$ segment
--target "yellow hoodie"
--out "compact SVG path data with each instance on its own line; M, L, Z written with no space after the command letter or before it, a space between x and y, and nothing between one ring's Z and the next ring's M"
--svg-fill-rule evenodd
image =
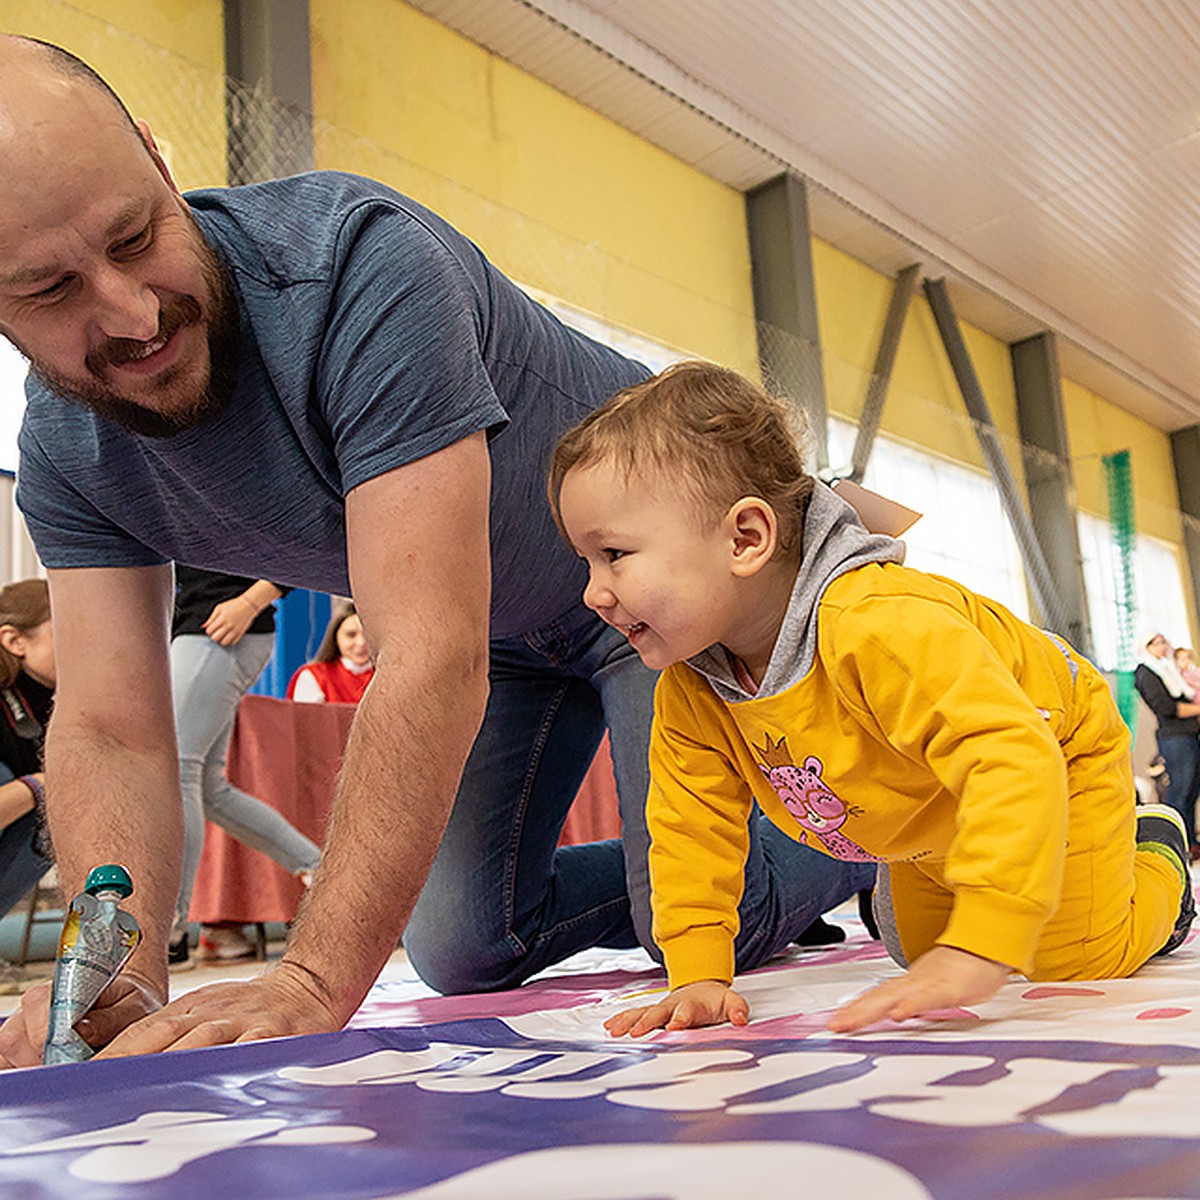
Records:
M752 801L782 830L822 852L838 858L913 863L954 892L950 919L936 940L1031 973L1043 928L1059 906L1069 830L1073 853L1116 845L1116 904L1123 914L1132 891L1134 794L1127 733L1101 675L1065 644L955 582L890 563L870 563L831 579L819 597L812 661L801 677L772 693L729 704L692 664L672 665L659 681L650 755L652 783L648 801L655 939L663 950L672 988L700 979L730 979Z

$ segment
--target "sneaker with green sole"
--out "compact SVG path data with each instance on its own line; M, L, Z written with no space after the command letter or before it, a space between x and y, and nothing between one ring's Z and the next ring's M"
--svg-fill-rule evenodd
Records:
M1176 949L1185 941L1196 914L1194 887L1190 870L1190 847L1184 820L1176 810L1166 805L1151 804L1136 806L1136 840L1138 849L1161 853L1178 870L1182 883L1180 909L1172 934L1156 955L1165 955Z

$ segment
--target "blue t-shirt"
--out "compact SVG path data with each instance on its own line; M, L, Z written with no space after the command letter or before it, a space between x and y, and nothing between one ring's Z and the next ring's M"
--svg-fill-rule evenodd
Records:
M140 437L55 395L31 377L21 435L17 498L42 561L51 568L144 566L171 561L338 594L349 594L343 497L357 485L485 429L491 454L492 634L508 637L543 625L580 599L585 569L556 532L544 491L549 455L558 437L611 394L647 376L644 367L566 327L489 264L477 247L428 210L379 183L346 174L323 172L239 188L196 191L187 198L201 230L233 274L242 331L236 385L227 411L196 428L166 439Z

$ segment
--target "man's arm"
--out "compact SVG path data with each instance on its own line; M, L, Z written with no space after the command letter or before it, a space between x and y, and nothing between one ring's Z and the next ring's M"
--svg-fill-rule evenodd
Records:
M347 498L348 552L353 593L376 659L376 673L354 719L320 868L305 899L280 965L258 979L197 989L121 1035L106 1052L114 1056L336 1029L351 1017L395 947L425 879L453 803L465 759L482 720L487 692L487 637L490 588L488 521L490 474L485 438L477 433L434 454L359 485Z
M139 999L132 1009L126 1003L118 1020L135 1017L167 997L165 946L180 879L182 840L181 804L168 671L167 636L171 599L171 571L169 567L50 571L57 668L55 707L45 742L48 818L63 890L68 897L80 892L91 866L115 861L128 867L136 890L126 904L141 923L144 940L126 970L126 982L139 984ZM48 984L25 995L20 1016L0 1028L0 1066L38 1063L44 1034Z
M318 877L294 926L286 958L314 972L333 1001L341 1024L352 1015L398 942L437 851L469 750L481 724L486 700L490 587L488 524L490 471L484 434L475 434L439 453L359 486L347 498L347 525L350 575L355 604L374 654L375 674L355 716Z

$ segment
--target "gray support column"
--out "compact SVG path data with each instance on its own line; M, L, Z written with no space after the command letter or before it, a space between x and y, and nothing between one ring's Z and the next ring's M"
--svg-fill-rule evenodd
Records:
M1194 426L1170 434L1176 481L1184 527L1185 546L1192 585L1194 602L1200 606L1200 426Z
M313 168L312 105L309 0L224 0L226 73L228 77L226 98L228 179L231 186L299 173Z
M1062 397L1056 338L1052 333L1043 333L1010 345L1010 349L1027 490L1033 528L1047 562L1064 609L1063 635L1083 654L1091 658L1093 649L1078 533L1075 491Z
M746 206L761 370L768 386L796 399L809 415L817 445L817 472L826 473L828 466L827 408L814 281L806 183L802 177L791 173L778 176L746 194Z
M896 279L869 383L852 455L850 479L854 482L861 483L879 426L904 323L920 270L920 263L914 263L903 269Z
M1036 608L1044 625L1057 632L1065 632L1069 622L1016 483L964 341L943 279L924 281L924 290L991 475L998 488L1005 511L1019 547Z

